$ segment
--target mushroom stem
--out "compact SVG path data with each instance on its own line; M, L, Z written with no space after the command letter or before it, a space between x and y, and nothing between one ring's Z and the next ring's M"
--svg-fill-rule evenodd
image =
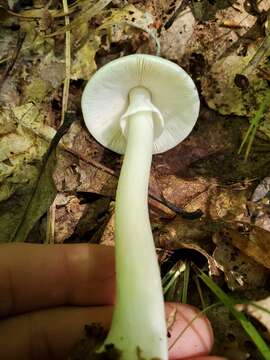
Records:
M112 344L122 352L122 358L126 360L136 360L142 357L147 360L155 358L164 360L168 359L167 340L167 335L164 306L159 268L154 245L148 210L148 187L152 156L154 133L154 123L151 111L138 111L127 117L127 144L116 195L116 268L117 294L111 329L104 344ZM130 91L130 107L134 109L134 104L138 104L146 99L149 101L150 95L146 89L138 87ZM146 108L143 104L137 108Z

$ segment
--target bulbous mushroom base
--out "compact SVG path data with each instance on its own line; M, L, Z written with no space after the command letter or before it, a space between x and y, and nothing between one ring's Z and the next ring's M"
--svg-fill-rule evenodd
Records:
M68 360L125 360L130 359L130 357L117 348L112 344L102 345L106 337L106 332L103 327L96 324L91 325L86 325L85 329L86 333L85 337L78 342L75 346L72 352L68 358ZM135 352L135 357L132 359L141 360L162 360L159 358L146 359L144 356L143 358L143 353L138 346ZM101 345L103 350L100 351Z

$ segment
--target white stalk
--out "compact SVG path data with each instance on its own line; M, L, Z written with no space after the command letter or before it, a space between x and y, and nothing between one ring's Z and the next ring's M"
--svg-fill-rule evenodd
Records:
M130 92L130 105L127 111L129 115L127 119L127 145L118 185L116 200L116 265L117 295L111 328L105 344L113 344L118 349L122 351L122 359L127 360L139 360L139 354L145 359L168 359L167 340L167 334L161 282L159 268L155 250L149 217L148 206L148 187L152 156L154 133L154 122L152 116L153 106L150 102L150 94L145 88L137 87ZM151 104L149 111L146 110L149 103ZM135 112L136 107L141 110Z

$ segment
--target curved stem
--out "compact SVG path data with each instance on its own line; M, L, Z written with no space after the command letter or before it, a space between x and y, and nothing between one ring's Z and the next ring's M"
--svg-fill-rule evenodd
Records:
M116 263L117 295L111 330L104 344L113 344L123 352L123 360L139 360L139 353L145 359L157 358L164 360L168 359L165 316L161 282L160 275L150 223L148 209L148 187L152 156L154 130L153 125L152 112L144 111L131 115L128 119L127 146L119 180L116 198ZM137 88L130 98L131 105L139 101L143 101L145 89Z

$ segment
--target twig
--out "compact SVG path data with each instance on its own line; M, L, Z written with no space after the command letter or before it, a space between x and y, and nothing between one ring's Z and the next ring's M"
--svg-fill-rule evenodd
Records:
M61 124L62 124L64 120L65 112L67 111L68 103L68 99L70 82L71 62L71 35L70 30L67 29L66 32L65 61L65 77L63 90L62 105L61 120ZM68 7L67 0L62 0L64 12L68 14ZM65 27L69 26L70 22L69 17L67 14L65 17Z
M47 212L47 222L46 235L46 239L45 243L48 244L52 244L54 243L55 225L55 212L56 206L55 199Z
M17 42L16 48L14 52L15 53L11 55L10 64L9 63L1 79L0 87L0 91L4 83L10 74L14 67L18 57L23 43L25 38L25 33L20 33Z
M180 13L188 6L189 0L183 0L185 1L181 1L180 3L173 14L172 15L166 22L164 25L164 29L167 30L173 25L173 23L177 18Z
M66 30L65 53L65 77L63 89L62 103L61 120L60 127L63 123L68 106L68 101L70 82L71 60L71 35L70 30ZM46 243L52 244L54 243L55 227L55 201L54 201L47 212L47 224L46 239ZM65 14L68 14L69 10L67 0L62 0L63 8ZM65 15L65 26L69 26L70 22L69 15Z
M95 16L101 12L106 6L110 4L112 0L99 0L98 2L91 7L86 7L83 14L77 16L77 18L72 21L68 26L66 25L59 30L47 35L45 35L45 38L47 38L59 35L66 31L89 21Z
M43 18L43 14L37 15L23 15L19 13L12 11L1 4L0 5L0 9L2 9L8 13L8 14L13 16L16 17L29 20L41 19ZM68 14L67 12L62 13L56 10L49 10L50 14L53 18L57 18L64 17L64 16L72 14L76 9L78 6L78 4L73 4L69 10ZM47 4L46 7L48 9L50 5L51 4Z

